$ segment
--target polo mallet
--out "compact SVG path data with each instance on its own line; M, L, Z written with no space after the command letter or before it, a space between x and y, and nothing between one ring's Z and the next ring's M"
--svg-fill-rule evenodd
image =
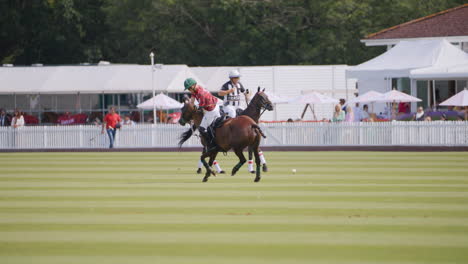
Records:
M95 136L90 139L90 142L94 141L97 137L101 135L102 134L99 134Z

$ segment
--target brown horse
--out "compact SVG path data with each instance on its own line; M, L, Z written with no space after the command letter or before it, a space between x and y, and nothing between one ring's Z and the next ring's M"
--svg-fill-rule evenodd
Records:
M239 163L232 168L232 175L233 177L236 173L246 161L242 149L247 148L254 153L256 164L256 175L255 182L259 182L261 178L260 167L260 160L258 150L261 137L266 137L265 136L254 120L247 116L240 116L235 118L226 120L221 127L216 128L216 134L215 141L217 145L216 147L205 151L200 158L206 169L206 173L203 182L206 182L211 175L216 175L211 166L218 152L222 151L227 152L232 148L239 159ZM182 109L182 115L179 121L180 125L184 125L192 120L199 121L204 114L199 110L193 104L186 100ZM182 135L179 143L180 147L192 134L194 130L190 129ZM210 157L209 164L205 161L206 157Z
M262 92L259 87L257 92L250 102L246 109L242 111L239 115L244 115L248 116L254 120L257 124L262 114L265 110L272 111L273 109L273 105L266 94L264 93L265 89L264 88ZM200 126L203 115L203 111L199 111L192 117L193 125L192 130L189 130L183 134L186 136L188 136L187 139L191 136L193 132ZM203 137L201 137L201 142L203 146L206 147L206 143ZM252 160L253 152L249 150L249 160ZM263 172L267 172L267 165L263 163ZM182 116L180 123L182 125L186 125ZM197 169L197 173L201 173L201 169ZM251 173L255 173L255 171L250 171ZM206 152L204 147L203 152Z

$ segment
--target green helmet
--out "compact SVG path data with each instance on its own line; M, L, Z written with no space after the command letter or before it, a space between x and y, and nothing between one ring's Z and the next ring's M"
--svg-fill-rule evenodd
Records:
M195 84L197 84L197 82L192 78L187 78L184 83L184 85L185 89L183 90L187 90L192 86Z

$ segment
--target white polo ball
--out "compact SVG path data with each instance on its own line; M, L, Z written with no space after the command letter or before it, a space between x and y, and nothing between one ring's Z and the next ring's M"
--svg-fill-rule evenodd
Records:
M294 174L298 171L296 169L292 169L292 173Z

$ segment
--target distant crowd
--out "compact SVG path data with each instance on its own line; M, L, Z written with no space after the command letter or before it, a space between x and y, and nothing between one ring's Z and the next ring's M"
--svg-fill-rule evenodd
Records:
M15 127L21 127L27 125L37 125L41 124L50 125L83 125L88 124L101 125L103 120L103 116L102 112L79 113L73 114L67 111L62 113L48 112L43 112L41 115L41 120L36 116L27 114L17 108L13 113L9 113L0 107L0 126L3 127L8 126ZM153 123L153 111L147 112L143 117L139 111L134 111L123 115L122 125L134 125L137 123ZM156 118L158 123L163 123L176 124L180 116L180 112L168 113L161 111L157 111Z
M409 103L390 104L386 107L384 112L377 114L369 112L369 106L365 103L361 109L359 102L354 105L346 104L345 99L340 99L340 104L335 105L333 116L330 122L370 122L395 120L404 121L424 121L443 120L458 121L467 120L468 107L450 107L445 111L439 111L435 109L428 109L424 110L424 108L420 106L415 113L411 113L411 108Z

